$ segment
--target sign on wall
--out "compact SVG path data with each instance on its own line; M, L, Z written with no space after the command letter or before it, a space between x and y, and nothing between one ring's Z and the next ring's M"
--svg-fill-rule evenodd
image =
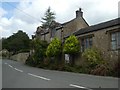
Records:
M69 54L65 54L65 63L69 63L69 58L70 60Z

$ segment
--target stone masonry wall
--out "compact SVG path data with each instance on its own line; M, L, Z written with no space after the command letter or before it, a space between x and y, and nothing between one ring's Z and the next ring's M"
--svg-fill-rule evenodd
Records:
M112 31L118 29L117 25L116 27L110 27L103 30L101 30L89 33L78 36L77 36L80 42L82 37L92 35L93 37L93 47L95 47L99 49L102 53L102 55L104 59L104 60L109 61L107 62L111 64L112 67L117 60L118 60L118 55L119 57L118 52L116 49L115 51L111 50L110 35L109 31L112 30ZM81 64L83 61L80 56L76 59L76 64Z
M64 36L68 35L82 28L88 27L88 23L87 25L86 23L82 17L77 17L79 18L76 18L69 22L62 27L64 27L63 30Z
M16 61L19 61L23 63L25 63L25 62L27 59L29 55L29 53L21 53L14 55L9 58Z

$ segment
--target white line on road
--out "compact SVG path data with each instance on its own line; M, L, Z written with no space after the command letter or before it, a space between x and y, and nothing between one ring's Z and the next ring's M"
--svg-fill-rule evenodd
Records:
M8 64L6 63L5 63L6 65Z
M14 67L10 65L9 65L8 66L12 68Z
M24 72L22 70L15 68L14 69L20 72Z
M93 89L89 89L85 87L72 84L68 85L74 87L79 88L80 88L88 90L92 90Z
M49 80L47 81L52 80L44 77L43 77L36 75L29 73L28 74L28 75L32 75L31 76L39 78L45 80Z
M70 86L80 88L87 88L85 87L72 84L70 84Z

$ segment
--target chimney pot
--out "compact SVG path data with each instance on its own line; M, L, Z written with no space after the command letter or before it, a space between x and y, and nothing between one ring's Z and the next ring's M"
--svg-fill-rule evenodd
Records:
M80 7L79 10L76 11L76 18L81 17L83 17L83 13Z

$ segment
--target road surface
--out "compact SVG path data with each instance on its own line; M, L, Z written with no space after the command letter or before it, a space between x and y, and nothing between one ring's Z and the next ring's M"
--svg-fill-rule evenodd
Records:
M80 88L84 90L95 90L92 88L100 88L98 87L105 88L118 88L118 78L108 77L97 76L91 75L82 74L76 73L66 72L50 70L46 70L38 68L36 68L25 65L22 63L10 60L2 60L2 88Z

